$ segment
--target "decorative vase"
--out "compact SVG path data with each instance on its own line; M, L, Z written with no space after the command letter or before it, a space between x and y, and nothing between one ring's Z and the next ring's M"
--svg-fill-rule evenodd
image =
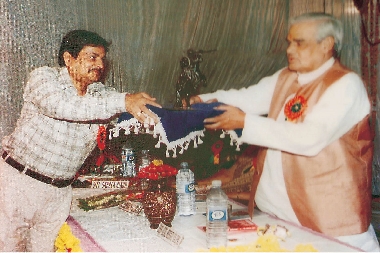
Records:
M171 227L171 223L174 218L176 211L176 190L168 185L168 178L163 178L155 180L149 180L149 184L148 188L144 192L143 203L143 207L145 215L150 223L150 228L157 229L161 222L167 226Z

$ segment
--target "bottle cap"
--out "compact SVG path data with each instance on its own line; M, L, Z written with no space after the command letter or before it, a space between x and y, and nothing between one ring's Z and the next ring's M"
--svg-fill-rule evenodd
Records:
M186 162L181 162L180 167L182 167L187 168L188 167L188 163Z
M213 180L212 182L212 186L215 187L220 187L222 184L221 180Z
M123 146L122 148L124 149L128 149L131 148L129 143L130 142L126 141Z

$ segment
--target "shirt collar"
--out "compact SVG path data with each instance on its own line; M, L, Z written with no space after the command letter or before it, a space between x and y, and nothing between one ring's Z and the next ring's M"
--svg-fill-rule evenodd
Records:
M298 73L298 81L300 85L303 85L309 83L317 78L323 74L334 64L335 60L332 56L329 60L328 60L317 69L307 73Z
M66 88L72 87L75 88L73 84L70 76L66 67L61 67L59 71L60 75L61 85L64 85L65 89Z

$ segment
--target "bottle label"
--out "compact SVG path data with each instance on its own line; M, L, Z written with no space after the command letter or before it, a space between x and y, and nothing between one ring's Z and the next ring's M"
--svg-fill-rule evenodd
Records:
M133 150L128 148L129 149L123 149L122 152L122 162L123 166L121 170L121 176L128 177L132 177L136 176L135 161L135 154Z
M133 153L128 155L127 154L127 159L126 160L130 162L133 162L135 158Z
M195 187L194 182L191 183L183 185L179 185L177 188L177 193L191 193L195 191Z
M208 218L207 216L208 221L226 221L227 219L227 209L209 209L208 212Z
M194 183L190 183L186 185L185 188L185 193L190 193L195 191L195 187Z

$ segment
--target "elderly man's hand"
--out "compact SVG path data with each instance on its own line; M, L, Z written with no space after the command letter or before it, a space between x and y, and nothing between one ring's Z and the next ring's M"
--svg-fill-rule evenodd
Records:
M157 107L162 108L162 106L156 102L155 103L156 99L144 92L139 92L141 93L131 94L127 94L125 98L126 110L126 111L132 115L139 121L142 123L146 122L148 116L152 118L153 118L156 123L159 121L158 117L153 113L145 106L148 104Z
M213 130L220 129L227 130L231 130L244 128L245 115L246 115L243 111L236 107L228 105L221 105L217 107L214 109L220 110L225 112L220 115L212 118L208 118L204 120L205 126L205 128Z
M203 103L203 100L198 96L194 96L190 98L190 105L198 103ZM211 99L209 100L208 100L204 103L209 103L218 102L218 100L216 99Z
M198 103L202 103L203 102L201 98L198 96L194 96L190 97L190 101L189 99L190 105Z

